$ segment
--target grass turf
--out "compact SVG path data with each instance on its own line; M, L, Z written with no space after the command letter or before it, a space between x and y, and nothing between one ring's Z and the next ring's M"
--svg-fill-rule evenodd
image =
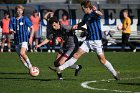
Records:
M121 72L121 76L122 80L118 81L113 81L108 82L106 81L87 84L91 87L102 89L109 89L105 91L99 90L93 90L81 87L81 83L87 81L95 81L93 80L99 81L103 79L105 80L109 79L113 79L112 75L109 73L105 67L101 65L97 58L95 53L90 53L86 54L79 59L77 63L78 64L82 64L83 68L79 76L74 77L74 69L67 69L63 71L63 74L64 80L62 81L57 80L57 78L56 74L48 69L48 66L53 66L53 62L55 58L56 54L48 53L43 52L45 53L28 53L30 59L33 65L38 67L40 70L40 75L37 77L33 77L28 74L28 71L23 65L18 58L18 56L14 53L0 53L0 93L94 93L113 93L115 92L110 90L114 90L128 91L135 92L140 92L140 56L140 52L135 53L129 52L106 52L105 54L107 59L111 62L114 67L115 68ZM129 78L128 79L124 79L122 78L124 78ZM134 79L129 79L130 78L132 78Z

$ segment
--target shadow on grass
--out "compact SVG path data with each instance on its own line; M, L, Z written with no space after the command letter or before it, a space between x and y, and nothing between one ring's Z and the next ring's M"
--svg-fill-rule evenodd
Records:
M14 78L10 77L12 78L9 78L5 77L7 78L1 77L0 76L0 80L27 80L40 81L64 81L62 80L52 79L36 79L34 78L35 79L31 78ZM75 80L77 79L64 79L65 82L66 81L70 81Z
M29 73L19 73L7 72L0 72L0 74L4 75L8 74L6 75L24 75Z
M139 86L140 86L140 83L119 83L117 84L128 85Z
M40 79L37 77L32 77L32 76L28 78L16 77L0 77L0 80L28 80L41 81L64 81L62 80L68 81L77 80L75 79L69 78L61 80L53 79ZM12 73L4 72L0 72L0 75L17 75L15 76L20 75L30 75L27 73Z

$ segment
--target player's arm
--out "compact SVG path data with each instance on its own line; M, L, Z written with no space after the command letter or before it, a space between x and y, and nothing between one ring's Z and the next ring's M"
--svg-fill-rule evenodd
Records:
M100 11L96 9L98 8L94 5L93 4L92 9L98 16L103 16L103 13Z
M53 16L55 14L52 12L48 12L44 15L44 19L48 19L49 16Z
M43 45L47 44L50 40L47 38L43 41L43 42L37 45L36 44L36 48L38 48L42 46Z
M30 28L30 35L29 42L32 46L32 43L34 35L34 29L32 25Z

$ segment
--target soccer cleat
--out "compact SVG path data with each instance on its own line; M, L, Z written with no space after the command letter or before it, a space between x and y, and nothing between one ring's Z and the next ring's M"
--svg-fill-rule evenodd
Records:
M48 53L52 52L50 51L52 50L48 50Z
M33 52L33 49L30 49L30 52Z
M58 73L57 71L58 80L63 80L62 73Z
M136 49L134 49L133 52L136 52Z
M78 76L80 72L80 70L83 68L81 67L83 66L79 65L78 64L79 68L75 70L75 76Z
M55 53L55 50L52 50L52 53Z
M119 73L118 71L116 76L114 76L115 80L120 80L120 71Z

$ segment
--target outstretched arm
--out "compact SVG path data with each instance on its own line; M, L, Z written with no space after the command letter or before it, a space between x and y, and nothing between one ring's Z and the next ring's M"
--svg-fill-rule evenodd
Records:
M42 46L43 45L47 44L47 43L50 41L46 38L43 42L37 45L36 44L36 48L38 48Z

